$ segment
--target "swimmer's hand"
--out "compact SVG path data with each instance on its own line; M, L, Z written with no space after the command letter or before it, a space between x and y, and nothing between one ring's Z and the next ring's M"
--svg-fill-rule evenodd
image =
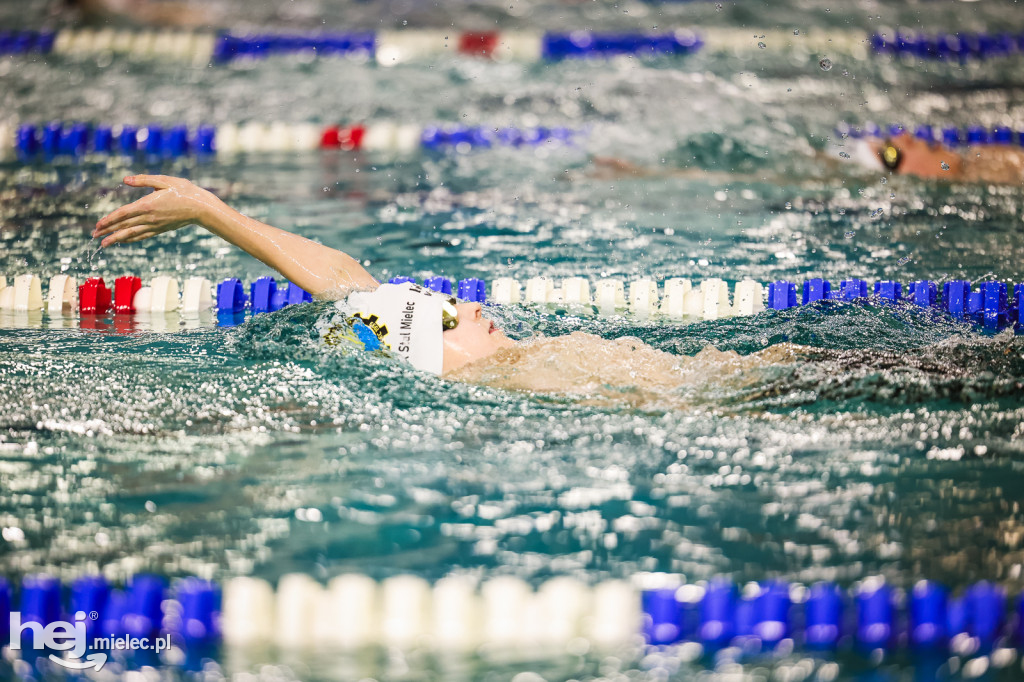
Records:
M102 238L101 247L107 247L117 243L133 243L192 224L204 225L204 216L215 206L222 203L216 196L185 179L160 175L136 175L124 177L124 183L133 187L150 187L157 190L140 199L117 209L98 221L92 234L93 238Z
M306 238L257 221L234 210L214 195L185 179L159 175L137 175L124 178L125 184L134 187L151 187L154 192L114 211L97 222L93 237L102 238L101 246L106 247L118 243L132 243L193 224L199 225L278 271L289 281L315 296L337 299L354 290L372 290L378 286L377 280L354 258L343 252L323 245Z

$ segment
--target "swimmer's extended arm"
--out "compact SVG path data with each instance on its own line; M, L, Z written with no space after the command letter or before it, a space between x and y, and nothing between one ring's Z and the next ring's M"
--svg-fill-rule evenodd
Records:
M354 289L373 289L379 284L352 256L247 217L232 209L210 192L184 179L157 175L126 176L124 183L134 187L153 187L156 191L114 211L97 222L93 237L103 237L101 246L106 247L116 243L132 243L192 224L201 225L212 233L237 246L282 274L286 279L318 297L337 298Z

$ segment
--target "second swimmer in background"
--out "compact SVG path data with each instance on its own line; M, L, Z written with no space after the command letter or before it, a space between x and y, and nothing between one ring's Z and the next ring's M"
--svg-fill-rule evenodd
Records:
M949 182L1024 186L1024 150L1005 145L991 144L971 146L961 153L936 142L928 142L906 133L890 138L872 138L848 140L839 148L845 155L837 159L822 153L818 154L820 163L835 167L837 164L854 165L858 168ZM593 157L593 175L599 177L654 177L675 176L696 178L714 176L720 181L737 180L746 177L694 168L647 168L621 159L610 157ZM791 181L790 177L773 178L780 183ZM751 179L773 180L760 175Z

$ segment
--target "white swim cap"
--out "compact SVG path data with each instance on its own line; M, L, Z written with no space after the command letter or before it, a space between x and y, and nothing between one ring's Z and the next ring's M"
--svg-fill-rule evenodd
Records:
M345 302L334 304L349 315L348 324L353 334L345 336L361 343L368 350L387 348L409 362L417 369L441 375L443 364L443 307L449 297L410 283L397 284L382 284L375 291L351 293Z
M878 171L884 171L885 167L879 155L874 149L868 139L849 139L844 146L838 148L845 151L848 156L839 158L859 165L866 169Z

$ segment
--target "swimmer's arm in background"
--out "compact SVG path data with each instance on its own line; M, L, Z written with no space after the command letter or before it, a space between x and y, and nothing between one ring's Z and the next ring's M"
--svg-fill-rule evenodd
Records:
M319 298L340 298L355 289L374 289L380 283L351 256L302 237L246 217L228 206L216 196L184 179L157 175L126 176L124 182L131 187L153 187L156 191L114 211L97 222L93 237L102 237L101 247L107 247L117 243L132 243L193 224L197 224L238 247L279 272L290 281Z

